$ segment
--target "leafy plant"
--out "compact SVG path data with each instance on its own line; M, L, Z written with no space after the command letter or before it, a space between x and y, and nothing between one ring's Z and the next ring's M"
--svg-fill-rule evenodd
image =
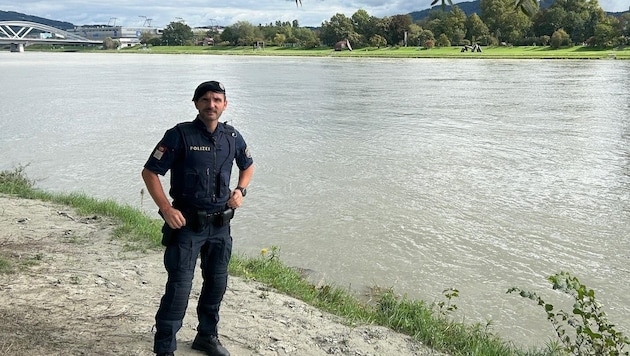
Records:
M553 305L544 301L541 297L534 293L515 287L510 288L506 293L519 293L521 297L533 300L545 310L548 320L553 324L555 331L566 351L574 355L628 355L628 352L623 353L624 347L630 344L630 340L614 328L614 324L610 323L600 304L595 298L595 292L584 285L575 277L566 272L561 272L548 278L554 290L559 290L573 297L575 301L571 313L561 310L555 311Z
M453 298L459 297L459 290L452 288L446 288L442 293L446 300L447 301L441 301L434 303L434 307L438 310L436 310L437 314L441 316L445 316L450 313L455 311L459 308L456 304L452 303Z

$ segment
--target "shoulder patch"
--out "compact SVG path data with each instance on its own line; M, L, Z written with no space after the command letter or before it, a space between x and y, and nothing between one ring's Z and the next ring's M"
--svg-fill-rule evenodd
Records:
M156 149L153 155L154 158L160 161L166 151L167 149L164 145L160 144Z

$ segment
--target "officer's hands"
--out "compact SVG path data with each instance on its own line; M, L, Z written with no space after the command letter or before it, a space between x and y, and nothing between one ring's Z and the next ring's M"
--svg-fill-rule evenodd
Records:
M243 198L242 193L239 189L235 189L231 194L230 198L227 203L228 207L235 209L241 206L243 201Z
M173 229L179 229L186 225L186 220L181 212L171 206L163 211L160 211L163 218L168 225Z

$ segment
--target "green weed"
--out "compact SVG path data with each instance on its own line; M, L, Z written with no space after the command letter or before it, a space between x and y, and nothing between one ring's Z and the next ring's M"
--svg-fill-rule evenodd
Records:
M630 340L614 328L614 324L610 323L600 304L595 298L595 292L579 282L578 278L574 277L564 271L549 277L553 290L559 290L573 297L574 303L571 312L560 310L556 311L554 306L548 303L535 293L515 287L510 288L506 293L518 293L521 297L533 300L544 309L548 319L553 325L556 333L563 346L565 351L575 355L629 355L623 352L624 347L630 344Z

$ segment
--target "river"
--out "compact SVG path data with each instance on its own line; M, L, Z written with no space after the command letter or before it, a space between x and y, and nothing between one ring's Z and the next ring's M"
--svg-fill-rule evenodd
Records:
M55 192L80 192L134 206L155 217L155 207L143 190L140 170L167 127L194 118L193 90L203 80L218 80L225 83L229 105L222 118L236 127L247 140L257 168L244 204L233 225L235 252L255 256L263 248L280 247L280 258L289 265L309 269L329 283L361 292L368 286L391 287L397 292L430 302L444 300L443 289L458 288L456 321L491 323L490 330L518 344L543 346L554 334L543 310L531 301L505 292L513 286L537 292L554 305L570 310L570 298L551 290L547 276L566 270L592 289L618 330L630 333L630 61L544 60L301 58L229 56L0 52L1 103L0 126L1 170L23 165L40 188Z

